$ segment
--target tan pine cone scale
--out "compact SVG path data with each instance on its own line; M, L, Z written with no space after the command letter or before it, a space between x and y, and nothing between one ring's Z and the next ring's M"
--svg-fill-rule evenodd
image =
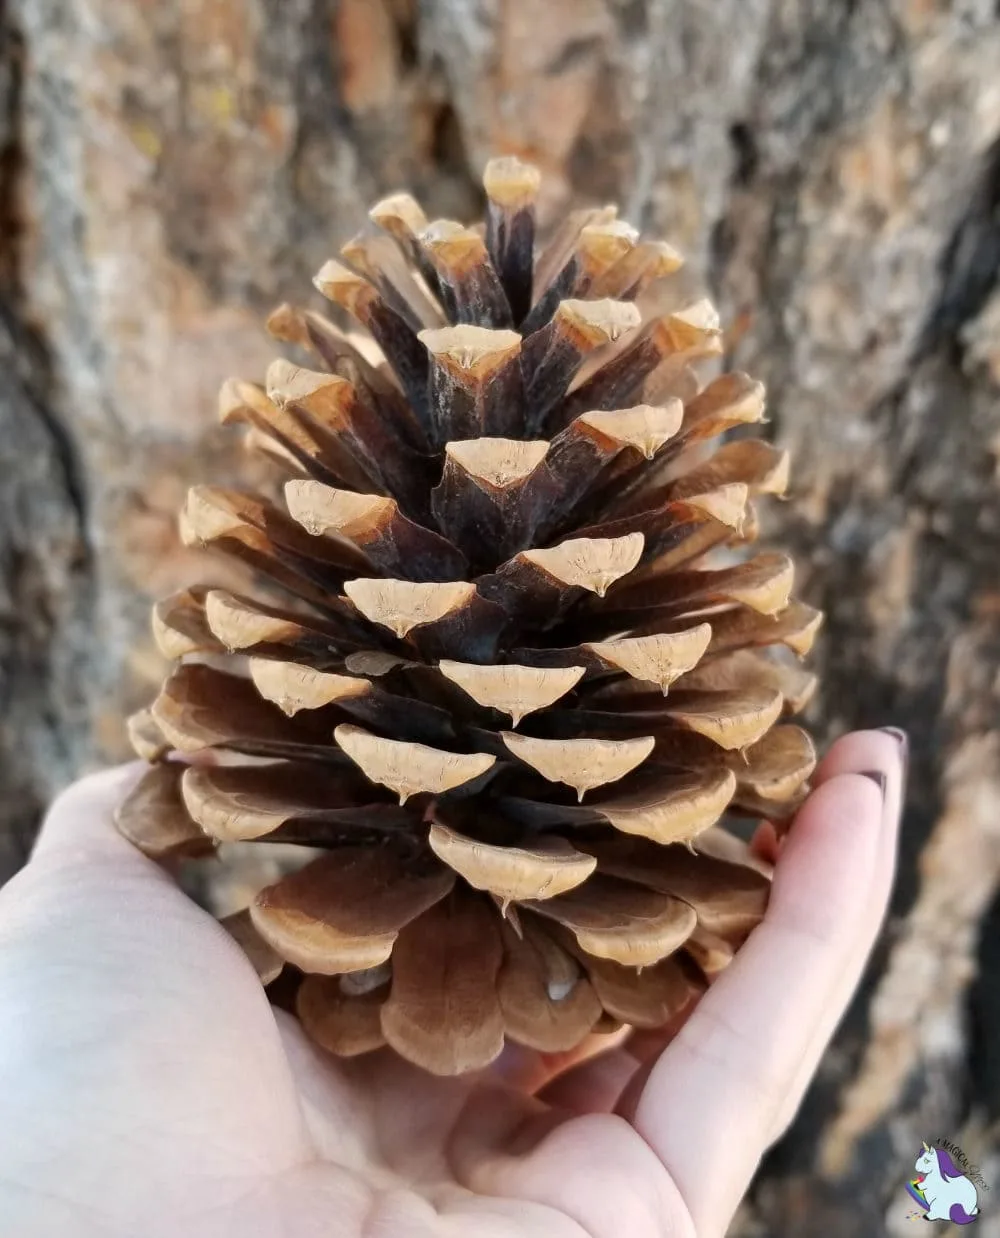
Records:
M756 496L783 492L786 454L754 438L709 446L724 431L762 420L763 386L735 372L704 382L699 370L722 350L716 315L707 302L679 305L670 277L681 260L666 244L643 241L608 208L571 214L535 260L536 170L509 158L488 165L486 230L427 220L408 194L386 199L371 211L372 224L316 276L317 288L368 334L364 340L317 313L283 305L269 322L277 337L311 354L314 370L275 360L264 387L232 380L223 388L220 414L283 472L283 502L208 486L192 489L180 522L184 540L241 560L252 583L245 594L195 587L156 606L153 631L176 667L150 709L130 721L135 746L153 765L118 816L121 831L152 857L203 854L230 840L292 841L316 848L318 858L266 888L229 926L267 980L291 964L300 1018L314 1039L337 1054L356 1054L385 1044L428 1070L449 1075L487 1065L509 1038L546 1051L569 1050L594 1028L661 1025L695 999L761 919L769 874L718 822L726 811L787 822L816 762L809 736L783 718L805 705L815 681L782 655L807 653L821 616L790 598L793 570L786 555L753 552ZM170 756L210 752L216 761L188 766Z

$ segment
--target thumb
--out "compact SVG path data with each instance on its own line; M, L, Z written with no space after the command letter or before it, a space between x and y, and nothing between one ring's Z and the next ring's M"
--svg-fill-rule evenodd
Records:
M33 849L31 863L47 864L64 860L79 860L98 855L107 860L126 860L143 857L116 831L113 822L114 812L125 797L137 784L148 767L144 762L135 761L84 777L65 790L54 800L47 813Z

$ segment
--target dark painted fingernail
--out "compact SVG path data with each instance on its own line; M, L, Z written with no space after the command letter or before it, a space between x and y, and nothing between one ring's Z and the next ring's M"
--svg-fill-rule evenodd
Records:
M869 779L877 785L883 800L885 797L887 782L886 774L882 771L858 771L860 775Z
M881 727L880 729L894 739L899 744L903 774L904 783L907 777L909 766L909 739L907 733L898 727Z

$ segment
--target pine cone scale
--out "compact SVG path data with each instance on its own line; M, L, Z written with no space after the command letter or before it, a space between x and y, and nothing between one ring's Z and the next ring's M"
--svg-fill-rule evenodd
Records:
M591 1031L603 1014L602 1003L588 977L582 973L572 954L558 943L542 923L529 914L519 915L518 931L508 923L503 924L504 961L498 979L497 988L506 1034L520 1043L543 1052L552 1053L573 1050Z

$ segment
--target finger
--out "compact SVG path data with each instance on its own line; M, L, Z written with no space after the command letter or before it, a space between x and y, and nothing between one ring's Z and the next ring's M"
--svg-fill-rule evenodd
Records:
M508 1090L497 1089L492 1093L476 1091L448 1141L448 1160L458 1183L479 1195L519 1201L522 1227L535 1222L538 1231L554 1238L585 1233L600 1238L671 1232L686 1210L676 1187L649 1145L621 1119L605 1113L574 1117Z
M547 1083L537 1094L539 1099L552 1106L577 1113L613 1113L620 1096L641 1064L641 1059L633 1053L630 1041L567 1070Z
M560 1052L541 1052L509 1041L500 1056L486 1071L494 1079L528 1094L534 1094L558 1077L609 1052L623 1043L629 1035L629 1029L624 1027L618 1031L608 1034L591 1034L573 1049Z
M889 826L881 835L881 849L854 953L845 967L834 997L801 1063L795 1084L790 1089L770 1135L773 1143L789 1125L802 1100L822 1056L855 991L883 919L893 880L901 803L907 765L907 740L904 732L889 728L884 730L852 733L837 741L818 768L813 783L817 786L839 774L855 772L885 773L885 822ZM656 1031L643 1034L643 1044L633 1037L628 1049L640 1062L615 1108L626 1115L632 1115L652 1068L654 1056L658 1056L656 1039L662 1034ZM776 862L781 849L773 826L764 821L755 833L751 846L760 858ZM658 1049L664 1049L679 1029L669 1030Z
M868 934L864 907L880 857L883 809L881 789L870 778L850 774L833 777L809 796L784 844L767 913L733 963L716 982L652 1070L635 1110L634 1124L677 1180L700 1233L722 1233L751 1177L802 1062L838 988L841 974L861 935Z
M759 859L772 865L776 864L780 851L780 842L774 825L769 821L762 821L755 831L750 841L751 852Z
M691 1012L687 1011L665 1028L633 1035L617 1052L565 1071L540 1093L543 1100L577 1112L633 1112L654 1060L671 1042ZM885 830L881 844L884 850L876 869L879 875L866 904L865 920L868 932L858 934L858 947L844 971L837 993L805 1056L772 1133L775 1139L793 1118L818 1063L856 986L870 950L869 937L875 938L891 885L897 829ZM899 731L870 731L853 733L837 741L817 769L813 784L818 786L839 774L868 771L886 773L885 809L889 823L898 822L906 749L904 733ZM764 820L756 830L750 844L755 855L769 863L776 863L781 850L773 824Z
M114 828L113 820L116 809L148 767L145 763L136 761L86 776L59 794L47 812L33 850L32 861L65 858L80 858L97 850L107 858L109 853L125 858L140 855Z
M624 1029L616 1046L604 1053L565 1071L538 1093L539 1098L549 1104L578 1113L611 1113L617 1109L622 1096L638 1076L648 1074L643 1068L654 1061L676 1035L692 1013L696 1003L696 999L675 1014L664 1027L647 1030Z
M81 929L66 945L79 944L95 923L137 952L147 950L158 958L170 959L170 952L162 949L163 919L182 920L201 932L208 924L230 952L235 946L227 934L219 933L208 916L180 890L162 867L146 857L115 829L114 812L148 766L141 762L134 762L84 777L59 794L48 810L27 865L0 892L0 914L5 927L20 921L35 921L49 927L55 916L74 919Z
M0 891L0 913L8 924L12 918L27 914L44 918L52 901L58 901L61 912L70 901L81 917L119 903L125 889L155 892L141 896L158 904L161 898L201 915L160 866L143 856L114 826L114 813L147 767L139 761L85 776L59 794L48 809L27 864ZM138 926L141 937L149 931L149 918L142 915Z
M872 944L877 938L883 922L894 878L899 829L906 783L908 748L905 733L893 728L876 732L859 732L846 736L835 744L817 769L816 780L817 786L843 773L860 772L872 764L886 775L883 828L880 837L878 860L866 904L865 927L846 966L834 998L802 1062L798 1076L775 1123L771 1139L777 1139L790 1124L859 983L868 962Z

